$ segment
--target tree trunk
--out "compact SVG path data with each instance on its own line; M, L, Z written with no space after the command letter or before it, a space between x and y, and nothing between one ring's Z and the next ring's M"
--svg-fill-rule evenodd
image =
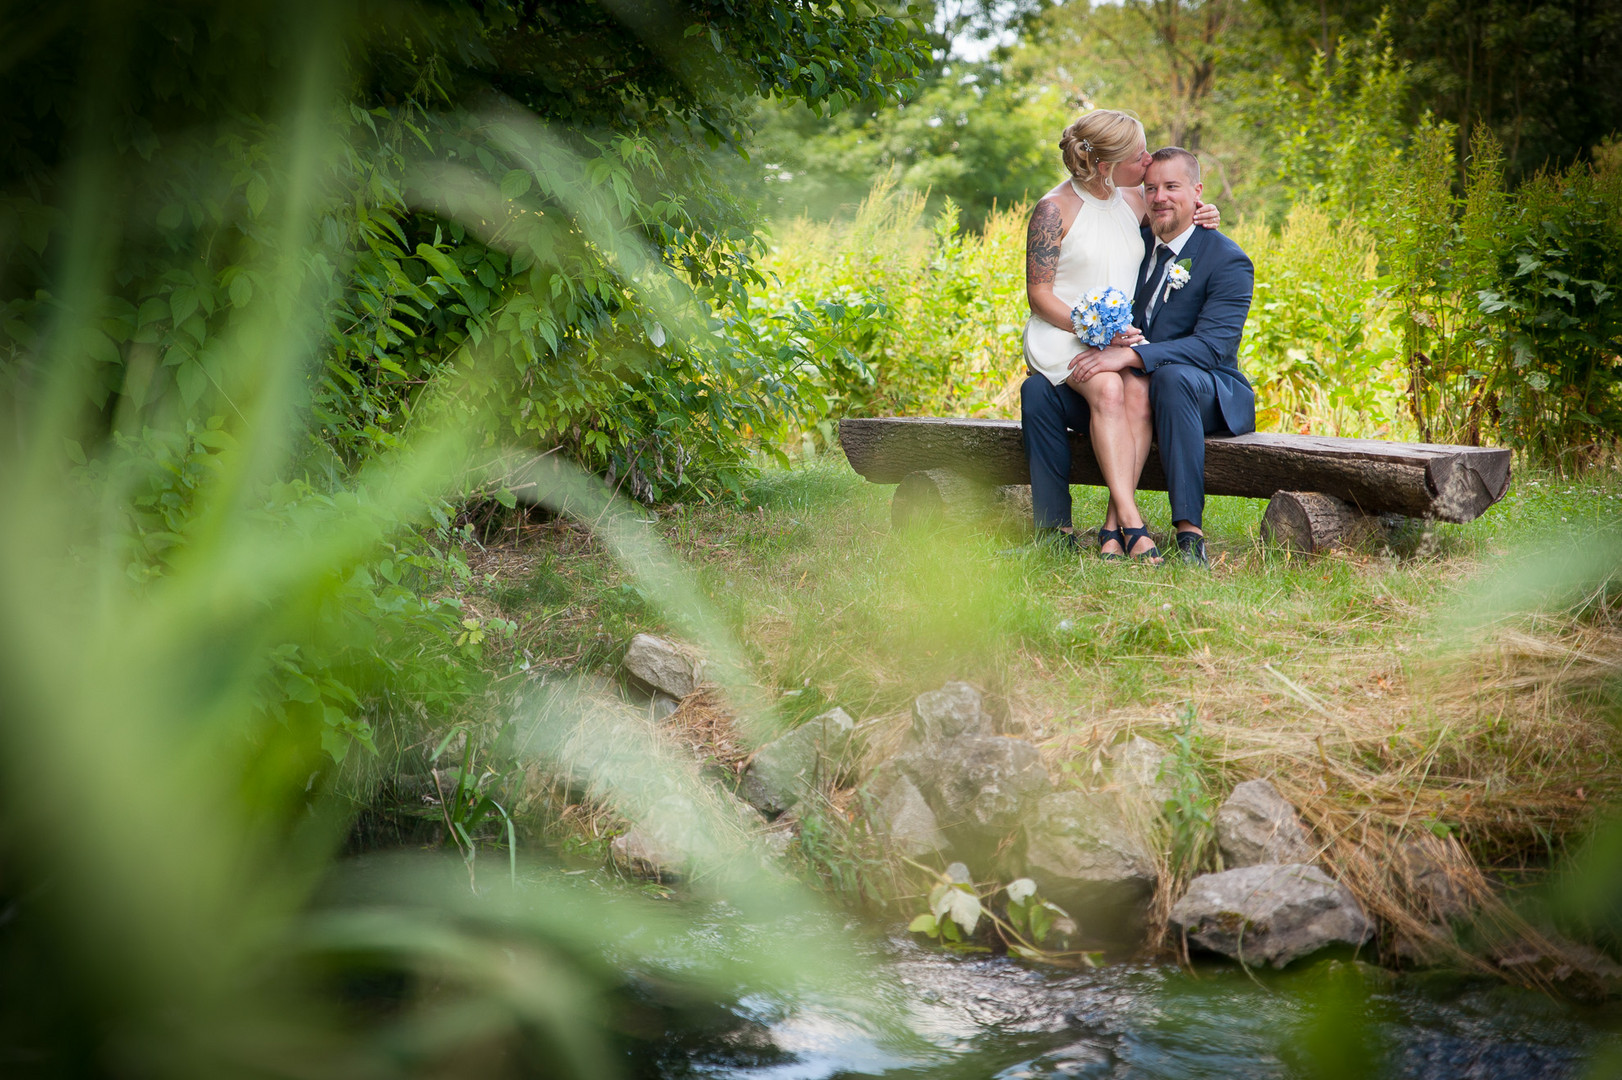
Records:
M1331 496L1315 492L1280 491L1273 495L1262 518L1261 531L1263 539L1306 554L1314 554L1333 548L1355 548L1385 534L1381 520Z
M947 469L930 469L910 473L901 480L892 499L892 526L897 529L946 523L964 523L980 518L992 509L992 488Z

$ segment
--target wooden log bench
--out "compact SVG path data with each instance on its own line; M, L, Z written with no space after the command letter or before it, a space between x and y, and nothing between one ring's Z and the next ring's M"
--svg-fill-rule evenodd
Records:
M1308 553L1350 543L1378 529L1380 514L1464 524L1475 519L1501 498L1510 481L1511 452L1507 449L1257 432L1205 440L1207 494L1270 499L1261 524L1264 537ZM852 468L870 482L897 485L891 515L898 524L976 504L992 488L1029 485L1029 470L1018 421L920 418L842 419L838 437ZM1071 484L1102 485L1102 478L1086 436L1071 432ZM1151 451L1139 484L1140 490L1165 491L1165 478L1156 452Z

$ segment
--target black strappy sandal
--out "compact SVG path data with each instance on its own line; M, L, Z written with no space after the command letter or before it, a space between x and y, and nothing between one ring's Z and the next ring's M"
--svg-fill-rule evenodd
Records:
M1134 527L1123 526L1120 531L1125 534L1125 538L1122 542L1124 549L1131 560L1158 565L1161 557L1157 546L1153 544L1146 526ZM1133 555L1133 548L1140 539L1151 539L1151 548L1147 551Z
M1124 552L1127 546L1125 537L1119 529L1109 529L1101 527L1098 531L1098 540L1100 548L1099 555L1100 559L1107 561L1123 561L1128 557ZM1123 546L1123 553L1109 553L1102 550L1103 545L1112 540Z

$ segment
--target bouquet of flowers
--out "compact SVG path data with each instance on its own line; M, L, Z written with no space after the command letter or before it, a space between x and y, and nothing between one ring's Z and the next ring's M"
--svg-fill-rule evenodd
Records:
M1116 334L1128 328L1132 321L1132 302L1117 288L1107 287L1087 293L1071 311L1072 325L1077 336L1084 344L1095 347L1106 347Z

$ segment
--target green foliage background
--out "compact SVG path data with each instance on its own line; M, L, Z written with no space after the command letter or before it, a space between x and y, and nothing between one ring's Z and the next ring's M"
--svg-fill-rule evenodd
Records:
M829 297L861 296L881 317L826 327L840 347L870 359L868 388L844 396L847 407L903 412L982 412L1014 416L1022 324L1020 226L1030 200L1060 180L1056 135L1081 107L1126 107L1143 117L1151 142L1182 142L1201 154L1208 198L1222 205L1228 229L1257 262L1257 293L1242 347L1242 365L1259 389L1260 424L1271 429L1465 443L1501 442L1564 467L1595 460L1617 437L1618 267L1609 259L1622 215L1615 144L1605 139L1622 121L1607 89L1587 95L1590 112L1576 128L1545 102L1507 119L1497 98L1464 111L1465 128L1427 108L1443 83L1458 90L1469 81L1429 51L1446 4L1421 18L1336 16L1333 37L1314 36L1292 4L1207 3L1068 5L1045 10L1019 39L978 64L939 62L920 95L903 108L820 121L795 110L766 111L757 141L768 205L800 219L779 222L770 266L808 310ZM955 254L919 223L936 214L972 229ZM1534 129L1545 146L1562 131L1557 155L1540 169L1525 156ZM1453 14L1492 23L1499 47L1517 17L1495 10ZM946 326L976 338L969 351L940 339ZM981 282L970 301L959 288L966 269ZM870 195L860 179L881 174Z
M607 482L584 503L609 533L613 490L643 503L741 499L758 460L828 443L845 413L1009 412L1018 375L1023 202L1057 180L1050 145L1075 110L1096 103L1136 107L1156 134L1196 146L1260 275L1245 359L1276 427L1513 443L1528 454L1578 466L1611 450L1622 421L1616 388L1622 205L1610 89L1583 90L1573 124L1505 114L1502 84L1478 113L1437 42L1454 20L1489 28L1494 66L1569 61L1570 46L1499 11L1435 5L1423 20L1350 15L1314 39L1309 6L1277 3L980 4L913 10L866 0L407 3L15 2L0 13L8 51L0 75L0 492L12 511L0 533L2 888L26 911L31 935L3 934L6 1043L83 1073L289 1074L432 1071L496 1028L577 1075L601 1076L610 972L593 947L660 921L559 893L485 906L405 871L372 888L331 871L375 761L394 747L468 737L451 781L445 832L472 869L479 821L504 820L510 885L518 879L512 819L479 756L498 745L520 769L498 682L527 669L510 622L462 609L475 512L542 494L534 460L571 462ZM340 976L378 974L425 991L378 1024L346 1026ZM594 733L593 797L651 800L664 772L623 769L621 732ZM978 63L951 55L952 31L1004 12L1027 36ZM638 614L679 591L650 549L622 543ZM798 208L861 205L843 220L792 222ZM1539 26L1573 30L1577 9L1547 4ZM1595 20L1578 48L1599 48L1615 27ZM1445 114L1423 107L1437 86L1454 95ZM683 957L651 940L636 962ZM732 975L694 967L707 993ZM953 632L983 631L966 603Z

